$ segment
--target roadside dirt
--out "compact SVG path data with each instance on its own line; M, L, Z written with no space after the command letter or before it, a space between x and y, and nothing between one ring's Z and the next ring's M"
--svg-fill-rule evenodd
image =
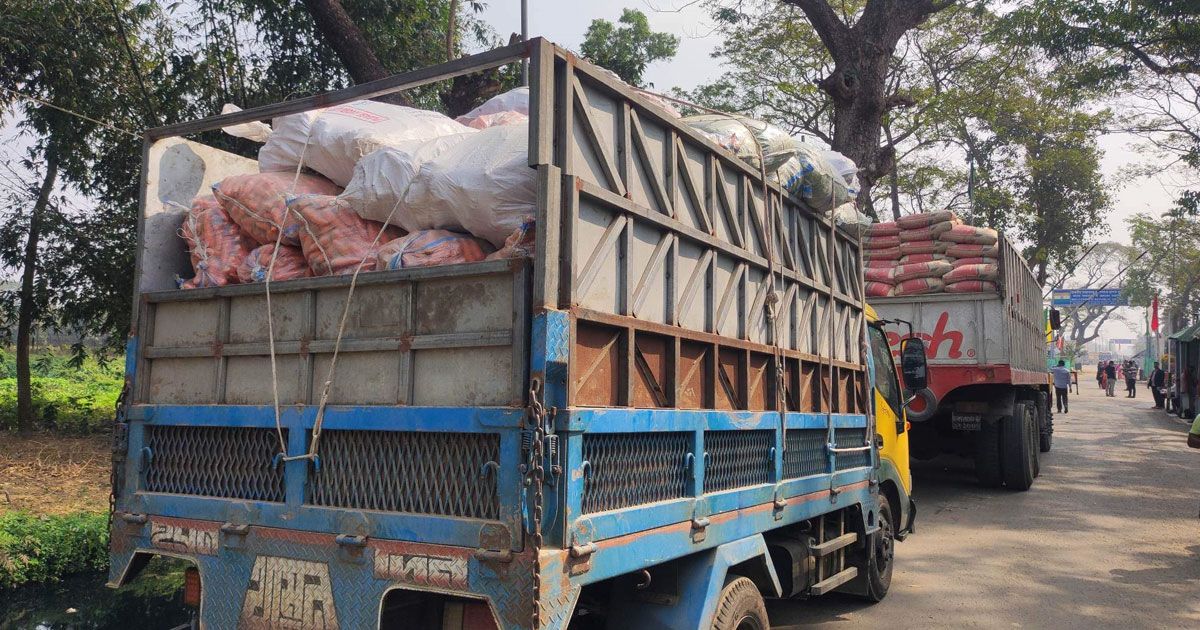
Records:
M21 436L9 433L0 433L0 513L12 510L22 510L41 515L59 515L82 511L106 511L109 488L110 442L108 435L69 437L43 433Z

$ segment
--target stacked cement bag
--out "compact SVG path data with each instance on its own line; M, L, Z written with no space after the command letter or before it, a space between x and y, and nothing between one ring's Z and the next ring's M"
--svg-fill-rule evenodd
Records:
M998 264L998 235L995 230L964 225L951 211L942 211L907 215L894 222L878 223L869 227L863 242L866 268L864 272L868 297L909 296L944 292L951 293L986 292L997 290Z

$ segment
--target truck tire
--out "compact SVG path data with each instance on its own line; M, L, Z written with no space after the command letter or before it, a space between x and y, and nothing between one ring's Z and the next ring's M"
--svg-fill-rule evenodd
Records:
M1000 420L985 418L981 422L979 431L976 435L975 468L977 477L981 485L985 487L998 488L1002 486L1003 480L1001 460L1001 443Z
M931 418L936 412L938 403L936 395L930 389L926 388L913 393L914 397L921 400L922 406L919 410L915 411L910 408L905 410L905 417L908 421L915 422L922 422Z
M749 578L735 575L729 575L720 594L711 630L771 630L764 600L756 585Z
M881 500L879 507L878 525L880 529L869 542L869 551L867 561L867 591L864 598L872 602L880 602L885 598L889 590L892 578L894 562L895 528L889 501Z
M1031 451L1037 452L1032 437L1032 419L1028 402L1020 401L1015 404L1012 415L1001 417L1000 423L1001 466L1004 484L1009 490L1024 491L1031 487L1034 476L1034 462Z
M1037 401L1038 407L1039 451L1042 453L1050 452L1052 445L1053 423L1053 416L1049 401L1049 395L1045 392L1039 392Z

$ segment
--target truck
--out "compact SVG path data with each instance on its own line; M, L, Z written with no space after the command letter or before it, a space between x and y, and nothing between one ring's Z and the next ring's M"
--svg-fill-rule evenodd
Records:
M1046 359L1047 346L1040 285L1020 253L1000 235L997 291L993 292L874 298L872 302L882 318L910 323L916 336L925 341L929 365L929 387L915 393L907 417L913 423L910 448L913 458L927 460L946 453L973 459L977 478L983 486L1027 490L1039 474L1039 454L1052 450L1053 419ZM889 331L889 341L898 352L901 335Z
M145 140L132 333L127 346L126 385L114 430L110 586L126 585L156 556L185 561L184 596L200 628L426 628L447 630L563 628L768 628L763 596L806 598L840 590L878 602L891 585L894 543L912 531L915 517L902 392L883 326L865 302L859 239L787 195L752 168L609 74L539 38L333 92L150 130ZM370 98L517 63L528 63L530 97L528 163L537 178L534 257L183 290L175 282L190 269L179 229L179 207L223 177L257 171L255 160L199 142L219 128ZM917 340L910 351L907 387L920 387L924 355Z

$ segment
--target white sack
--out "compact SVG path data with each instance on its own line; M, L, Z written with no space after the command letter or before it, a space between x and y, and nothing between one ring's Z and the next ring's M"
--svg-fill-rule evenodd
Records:
M323 175L340 186L346 186L352 177L354 167L361 158L378 149L411 140L427 140L447 135L474 131L437 112L365 100L276 118L273 122L274 131L259 153L259 164L261 172L294 170L303 156L303 165Z
M528 166L528 124L494 127L472 134L423 165L405 200L405 205L432 216L454 216L458 225L441 227L458 231L466 231L499 247L503 246L505 239L535 214L536 196L535 171Z
M401 204L424 164L474 134L452 134L428 140L409 140L370 153L355 165L352 178L339 198L345 201L364 219L390 223L411 232L421 230L457 227L457 221L452 214L426 206Z
M221 130L230 135L262 143L267 141L272 133L271 126L260 121L254 121L225 127ZM231 104L226 104L222 107L221 114L227 114L242 111L241 107Z
M493 97L474 109L456 119L460 123L469 125L470 121L481 116L490 115L505 112L513 112L528 115L529 111L529 87L519 87Z

